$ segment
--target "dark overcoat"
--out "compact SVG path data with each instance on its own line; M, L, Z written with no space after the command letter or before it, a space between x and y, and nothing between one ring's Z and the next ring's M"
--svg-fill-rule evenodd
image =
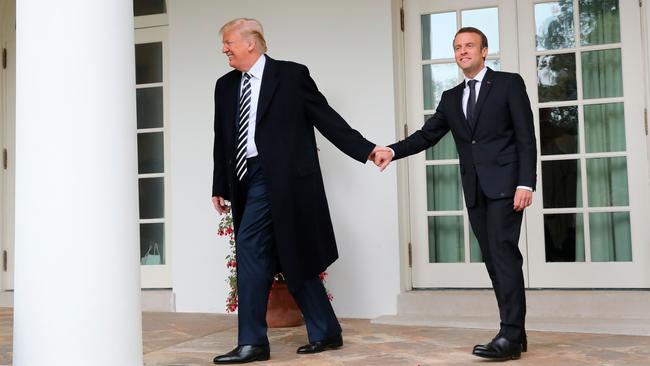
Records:
M320 93L307 68L303 65L292 62L274 60L264 55L266 60L258 102L255 135L255 142L259 155L270 201L275 243L282 272L292 290L299 288L303 280L311 278L323 271L338 258L338 254L319 163L314 127L326 138L347 155L365 164L375 145L363 138L359 132L351 128L340 115L329 106L324 96ZM235 175L235 149L238 109L238 98L242 73L234 69L217 80L215 89L214 150L213 154L214 164L212 196L220 196L231 201L235 233L235 238L242 216L244 205L243 193Z

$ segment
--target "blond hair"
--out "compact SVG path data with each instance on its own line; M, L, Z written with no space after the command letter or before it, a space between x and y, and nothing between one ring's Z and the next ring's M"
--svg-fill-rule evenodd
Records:
M267 50L266 42L264 38L264 34L262 25L258 20L250 18L237 18L228 22L221 27L219 34L222 35L227 31L229 31L235 28L242 38L253 38L256 42L256 49L261 53L265 53Z

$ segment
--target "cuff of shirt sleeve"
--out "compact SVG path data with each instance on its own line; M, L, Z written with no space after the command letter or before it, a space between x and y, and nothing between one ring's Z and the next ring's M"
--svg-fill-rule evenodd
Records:
M390 158L394 158L395 154L394 150L392 148L388 147L387 147L391 152L392 153L392 157Z
M532 192L534 190L530 187L526 186L518 186L515 188L520 189L524 189Z

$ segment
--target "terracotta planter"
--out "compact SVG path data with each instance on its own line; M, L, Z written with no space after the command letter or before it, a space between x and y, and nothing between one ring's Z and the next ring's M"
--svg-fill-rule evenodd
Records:
M268 327L272 328L291 327L298 326L303 324L302 314L288 289L287 285L283 282L275 281L272 286L267 309L266 319Z

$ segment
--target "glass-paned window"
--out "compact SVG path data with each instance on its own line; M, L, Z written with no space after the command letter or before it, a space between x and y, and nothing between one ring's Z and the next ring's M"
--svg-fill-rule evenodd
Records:
M436 216L428 218L429 244L429 263L461 263L465 261L464 244L464 239L463 216Z
M535 14L536 35L537 51L571 48L575 46L575 41L573 11L573 5L572 1L557 1L536 4L534 8Z
M166 256L165 227L166 223L165 200L165 148L164 77L164 45L162 41L135 44L136 81L137 131L139 205L140 231L140 245L141 265L162 265L166 263Z
M620 42L620 21L618 0L579 0L579 7L581 42L582 45L596 45L614 43Z
M134 0L133 3L134 12L134 16L140 16L158 14L162 14L166 13L166 4L165 0Z
M550 214L544 215L545 254L547 262L585 262L584 237L583 214L579 213L569 213L567 214Z
M426 184L429 248L429 259L431 263L460 263L481 262L482 258L478 242L469 225L464 205L461 179L455 142L451 133L447 133L436 145L426 150L425 154L426 162ZM497 7L474 9L421 15L423 101L422 108L425 121L434 114L443 92L456 86L463 80L463 76L455 62L452 40L458 28L471 26L481 29L488 38L489 44L486 65L494 70L501 70L501 46L499 36L499 11Z
M536 51L539 125L546 262L599 262L631 260L630 223L627 155L623 92L619 5L618 0L560 0L535 4Z

